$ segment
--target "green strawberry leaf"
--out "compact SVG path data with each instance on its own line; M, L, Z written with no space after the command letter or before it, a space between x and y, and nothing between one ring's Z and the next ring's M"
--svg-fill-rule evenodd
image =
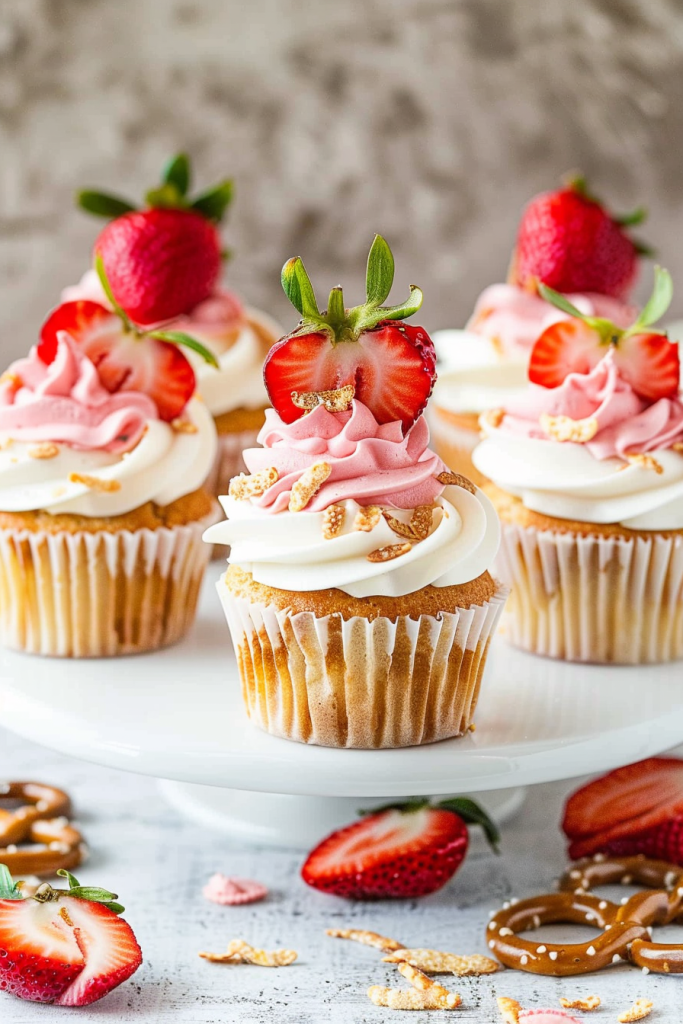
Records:
M167 163L162 172L162 183L174 186L178 193L182 196L186 195L190 186L191 176L190 160L186 153L180 153L171 158Z
M368 304L381 305L386 299L390 293L394 277L394 260L391 250L383 237L377 234L373 242L368 256L366 278L366 295Z
M105 270L104 261L101 253L96 253L94 262L94 266L98 276L100 283L113 310L122 320L125 328L128 330L136 331L135 327L125 311L120 305L115 298Z
M219 368L219 363L215 355L199 341L185 332L160 330L149 333L149 337L155 338L173 344L186 347L192 350L201 356L205 362L217 369Z
M92 190L81 190L76 193L76 204L85 211L94 215L112 219L119 217L126 213L135 212L136 208L127 201L116 196Z
M191 208L208 219L217 223L221 221L233 197L234 187L232 179L226 179L201 194L191 203Z
M585 315L563 295L539 281L538 290L542 298L567 314L578 319L585 320Z
M14 881L10 872L6 865L0 863L0 899L5 900L22 900L24 898L19 887Z
M174 183L168 182L157 188L148 191L145 196L145 200L149 207L155 208L178 209L183 209L187 208L187 204L184 199L182 193Z
M343 291L342 286L336 286L331 290L328 303L327 314L327 320L335 332L344 324L346 313L344 304Z
M410 799L399 800L372 808L359 810L359 816L365 816L383 813L387 811L396 810L406 813L410 813L415 812L429 806L429 798L425 797L415 797Z
M638 225L644 222L647 218L648 212L646 207L641 206L630 212L625 214L615 215L611 216L613 221L623 227L629 227Z
M282 287L289 300L303 317L313 319L319 319L320 315L313 287L300 257L295 257L288 260L282 269L281 278Z
M454 797L439 802L435 806L441 809L453 811L468 824L476 824L482 827L487 840L494 852L499 853L500 833L498 827L485 810L472 799L465 797Z
M69 885L71 889L80 887L80 883L73 874L71 874L68 870L60 868L56 872L57 875L64 878L68 880Z
M420 309L423 301L423 292L418 286L410 285L410 294L408 299L403 303L393 306L386 307L382 306L378 307L377 312L382 314L380 319L404 319L410 317Z
M77 898L81 898L92 902L103 903L108 903L117 898L117 894L109 892L109 891L98 887L82 886L72 886L69 891L69 895Z
M655 266L655 280L652 294L634 323L629 329L630 334L654 325L664 314L670 306L673 296L673 283L670 273L659 266Z
M657 254L657 250L638 239L632 239L633 244L636 252L639 256L647 258L654 258Z

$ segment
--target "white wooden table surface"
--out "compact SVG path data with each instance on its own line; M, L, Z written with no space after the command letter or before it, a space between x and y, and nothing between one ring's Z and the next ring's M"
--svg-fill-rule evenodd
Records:
M76 873L84 882L101 884L119 893L144 952L145 964L131 980L95 1006L77 1011L79 1022L173 1024L362 1024L389 1020L460 1020L469 1024L494 1024L498 1019L495 996L508 995L528 1006L557 1006L559 995L599 994L603 1008L584 1018L597 1024L612 1022L640 995L655 1002L651 1024L679 1024L683 1019L683 978L646 976L627 965L575 980L557 980L508 971L487 977L446 982L463 996L463 1007L454 1014L439 1012L407 1016L371 1005L365 994L370 984L407 985L373 949L325 937L325 927L367 927L399 939L408 946L427 946L459 953L485 952L484 932L489 913L507 899L552 890L553 880L564 866L563 843L557 825L564 795L575 784L553 784L534 788L522 813L504 829L504 853L495 858L476 837L466 863L444 891L418 901L367 904L347 902L311 891L299 880L300 855L291 851L250 848L196 828L164 805L153 780L77 762L25 742L0 728L0 777L49 781L70 790L92 851L90 861ZM299 960L291 967L275 970L207 963L197 957L198 950L221 951L234 936L269 949L285 946L298 950ZM272 891L267 901L245 907L219 907L203 900L201 886L214 871L258 879ZM1 1024L39 1024L72 1016L76 1012L39 1006L0 995ZM657 934L662 941L672 941L674 928ZM566 936L572 942L585 937L575 930Z

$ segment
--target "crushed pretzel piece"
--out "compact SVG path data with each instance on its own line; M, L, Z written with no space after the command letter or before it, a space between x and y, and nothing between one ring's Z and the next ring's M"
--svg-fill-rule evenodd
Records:
M19 390L23 385L23 379L18 375L11 372L4 372L0 377L0 385L7 384L11 385L15 390Z
M630 464L639 466L644 469L649 469L653 470L659 475L663 474L664 470L663 466L651 455L642 453L636 454L626 454L626 458Z
M631 1024L648 1016L651 1012L653 1008L653 1002L644 998L640 998L635 1000L632 1006L629 1010L624 1012L619 1015L618 1020L621 1024Z
M424 539L428 536L432 526L433 510L433 505L422 505L416 507L412 514L410 524L416 538L420 540Z
M387 937L375 932L367 930L351 929L327 929L326 934L331 937L351 940L387 952L401 949L401 943L396 940Z
M599 996L595 995L591 995L583 998L577 998L572 1000L562 997L559 1000L561 1006L565 1009L574 1009L587 1012L595 1010L601 1005L601 1000Z
M476 494L476 487L468 478L460 474L449 471L445 471L437 475L437 479L443 486L459 486L473 494Z
M506 414L504 409L500 408L495 408L482 413L479 419L480 426L483 428L488 427L495 429L500 426Z
M391 529L399 536L412 540L417 540L411 524L402 522L387 511L385 510L383 514L385 520Z
M171 427L176 433L193 434L198 432L197 426L189 420L178 418L176 418L171 421Z
M497 1003L502 1019L507 1024L519 1024L519 1017L522 1007L516 1000L506 997L498 997Z
M40 460L52 459L58 455L60 450L57 444L50 442L43 442L29 449L28 452L29 457Z
M416 989L425 994L441 1008L446 1009L455 1009L462 1001L461 996L457 993L450 992L443 986L429 977L419 969L406 962L400 962L397 967L399 973L409 981Z
M307 468L293 486L291 490L289 504L289 512L295 512L302 511L330 475L332 468L330 464L325 462L318 462Z
M683 442L675 442L672 446L673 450L680 453L683 452Z
M496 961L480 954L475 954L464 956L428 949L398 949L382 959L386 962L393 963L405 962L427 973L442 974L450 973L459 976L470 976L494 973L501 970L501 965Z
M282 949L271 952L253 947L249 944L242 940L237 939L230 942L225 953L219 954L200 951L199 956L212 962L239 963L246 963L264 967L281 967L291 965L297 958L298 954L292 950Z
M0 442L0 450L5 450L11 448L15 443L13 437L7 437L4 441Z
M379 563L389 561L407 554L413 548L410 543L406 542L401 544L388 545L374 550L367 555L367 560L374 563Z
M553 416L544 413L540 417L540 425L543 431L551 438L559 442L587 443L598 433L599 425L596 418L592 417L576 420L563 415Z
M355 395L355 388L353 384L349 384L340 388L321 391L302 392L292 391L291 396L292 403L297 407L309 412L322 405L330 412L342 412L348 409Z
M116 480L106 480L86 474L72 472L69 476L69 481L77 484L81 484L93 490L99 491L103 493L112 493L121 490L121 483Z
M453 1009L456 1007L445 1007L439 1000L435 1001L427 994L415 989L392 989L376 985L370 987L367 992L368 997L374 1005L397 1010L424 1010Z
M269 467L252 474L240 474L232 479L229 486L229 496L239 500L247 500L252 497L259 497L280 478L276 467Z
M355 517L353 526L355 531L370 532L379 524L382 514L382 510L377 506L371 505L360 508Z
M343 505L336 504L328 507L323 514L323 522L322 529L324 539L332 539L340 533L343 527L346 511Z

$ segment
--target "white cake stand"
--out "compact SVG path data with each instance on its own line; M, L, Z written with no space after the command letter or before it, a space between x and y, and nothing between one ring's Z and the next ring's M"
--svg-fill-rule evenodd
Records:
M572 665L524 655L497 638L492 646L476 717L477 731L463 738L415 748L378 751L344 750L305 746L271 737L251 725L245 714L228 630L214 588L219 569L214 565L204 586L197 624L183 644L153 655L82 661L50 659L0 652L0 724L31 740L88 761L161 778L164 794L178 809L203 823L260 843L308 847L333 827L352 820L357 809L402 796L480 793L494 814L504 818L521 805L520 787L610 769L671 748L683 741L683 690L681 665L628 668Z

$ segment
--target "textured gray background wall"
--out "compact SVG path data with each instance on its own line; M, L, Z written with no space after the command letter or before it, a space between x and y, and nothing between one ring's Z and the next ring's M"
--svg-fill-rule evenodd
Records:
M579 165L617 208L645 201L652 211L646 234L680 282L679 312L683 310L683 5L675 0L0 0L0 342L3 357L14 356L32 341L45 311L85 267L98 226L71 206L75 186L97 184L134 196L154 181L165 156L183 147L193 153L203 182L230 173L236 178L237 197L225 236L235 254L227 278L253 302L286 316L278 281L281 264L288 255L302 254L322 290L343 280L349 300L359 293L365 256L374 231L385 233L396 251L401 288L414 279L428 292L421 319L427 328L454 324L465 318L481 286L504 275L520 207L533 192L552 185L563 171Z

